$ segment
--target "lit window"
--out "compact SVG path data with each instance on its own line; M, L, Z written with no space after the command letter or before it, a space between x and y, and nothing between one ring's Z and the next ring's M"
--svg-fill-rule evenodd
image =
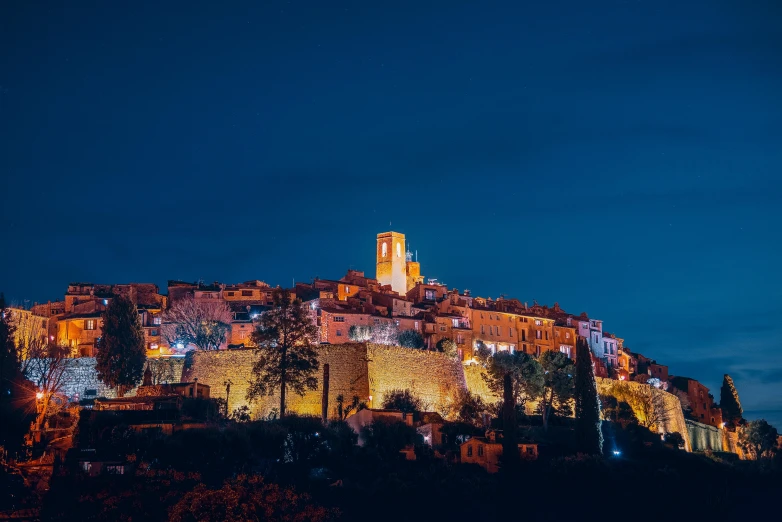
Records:
M383 258L387 257L387 243L383 243L382 246L382 256Z
M540 320L535 320L535 324L536 326L540 326L542 325L542 321Z
M89 319L85 321L85 329L88 330L94 330L95 328L95 322L93 319Z
M536 338L538 339L542 339L542 331L538 330L536 330Z
M414 324L415 329L419 329L419 321L415 321Z
M156 325L160 325L161 323L161 317L157 316L153 317L153 324Z
M396 249L397 257L401 257L401 245L398 241L396 244Z

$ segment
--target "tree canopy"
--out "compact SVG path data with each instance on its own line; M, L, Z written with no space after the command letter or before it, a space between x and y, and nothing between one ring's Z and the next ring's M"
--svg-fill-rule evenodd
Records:
M575 386L575 367L572 360L564 353L556 351L550 351L542 354L538 359L543 371L543 387L541 395L541 401L542 417L544 429L548 429L548 420L551 413L567 407L574 396Z
M408 413L421 412L424 408L423 401L408 389L393 389L385 394L382 401L382 408L397 410Z
M746 426L739 430L739 445L752 459L768 458L772 457L777 450L778 438L778 432L776 428L763 419L750 421Z
M400 332L398 337L399 345L403 347L416 349L420 349L424 348L424 341L423 337L419 331L412 329L408 329Z
M503 396L504 387L503 383L504 375L511 374L513 397L516 404L522 405L528 400L533 400L541 395L545 384L543 369L539 362L531 356L525 353L517 351L513 353L502 351L486 359L486 372L484 379L488 387L499 396Z
M131 300L123 296L116 296L109 304L102 315L103 325L102 334L97 343L96 367L98 378L108 386L117 388L118 395L123 396L125 389L137 384L142 379L143 367L146 356L144 332L140 322L136 307Z
M248 389L247 396L250 400L280 392L280 416L284 418L286 393L289 388L299 395L304 395L305 391L317 389L316 371L320 368L316 349L313 342L317 334L317 328L312 320L307 307L298 299L292 299L290 293L277 288L273 292L273 308L261 314L252 338L258 347L256 351L258 358L252 367L253 378Z

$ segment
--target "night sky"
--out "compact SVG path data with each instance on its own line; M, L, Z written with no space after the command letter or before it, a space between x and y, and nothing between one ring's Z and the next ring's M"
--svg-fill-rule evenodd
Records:
M0 208L1 218L0 289L16 302L61 299L69 281L166 283L168 279L238 282L253 279L284 285L314 277L339 278L349 266L374 275L375 235L390 228L405 233L425 275L480 296L510 296L604 319L606 329L625 339L627 346L709 386L718 400L723 372L734 376L748 418L764 417L782 429L782 4L778 0L473 2L253 2L229 8L222 3L84 2L41 3L13 0L0 3Z

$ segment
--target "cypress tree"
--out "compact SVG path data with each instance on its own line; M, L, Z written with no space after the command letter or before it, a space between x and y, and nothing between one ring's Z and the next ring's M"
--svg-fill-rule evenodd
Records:
M579 338L576 345L575 386L576 432L577 446L581 452L589 454L602 454L602 437L599 404L593 367L589 347L585 339Z
M723 421L729 426L734 427L738 425L742 419L743 413L738 394L732 379L728 374L724 374L723 382L720 393L720 406L722 411Z
M97 343L96 367L98 378L108 386L116 388L118 396L124 395L124 391L140 382L142 375L145 356L144 332L135 306L131 300L123 296L116 296L110 303L102 315L103 324L102 329L102 334Z
M502 444L503 450L501 463L504 472L513 471L518 467L519 459L516 430L517 426L516 411L516 402L514 397L512 377L510 373L506 373L503 379L503 393L502 416L503 433Z

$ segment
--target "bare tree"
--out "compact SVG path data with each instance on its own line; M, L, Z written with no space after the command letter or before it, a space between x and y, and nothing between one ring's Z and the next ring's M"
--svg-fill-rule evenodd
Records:
M66 347L46 344L37 340L28 346L27 358L22 361L22 371L25 377L35 385L37 390L36 397L38 404L38 416L36 422L36 429L40 429L45 419L51 414L56 413L54 410L65 404L66 398L63 393L69 377L70 371L77 360L69 357L70 349Z
M22 360L26 359L32 356L40 355L40 347L48 345L47 318L35 315L26 310L11 307L10 312L11 320L15 327L14 338L19 354ZM30 355L30 353L36 353L36 355Z
M371 342L376 344L387 345L399 345L399 330L396 324L391 322L383 322L373 326L371 332Z
M622 391L620 399L625 401L631 406L637 417L640 425L652 430L659 430L664 427L672 419L676 409L674 405L666 400L666 392L652 386L644 385L639 385L627 388Z
M187 297L176 301L164 314L161 332L164 338L172 348L182 345L184 349L190 346L200 350L218 350L226 340L232 318L232 314L226 303L222 300L208 301L198 301L191 297Z
M148 363L152 378L152 384L157 385L178 382L178 380L175 375L174 365L172 360L165 358L148 360Z

